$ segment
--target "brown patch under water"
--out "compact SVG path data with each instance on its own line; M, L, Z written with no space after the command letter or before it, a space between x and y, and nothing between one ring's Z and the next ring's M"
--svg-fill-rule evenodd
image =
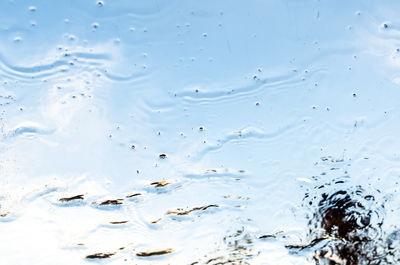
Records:
M73 197L68 197L60 198L59 201L63 202L67 202L75 200L83 200L84 198L84 194L79 194L81 195L71 196Z
M136 256L143 257L147 257L163 255L168 254L173 252L173 249L169 248L162 250L156 250L140 252L136 253Z

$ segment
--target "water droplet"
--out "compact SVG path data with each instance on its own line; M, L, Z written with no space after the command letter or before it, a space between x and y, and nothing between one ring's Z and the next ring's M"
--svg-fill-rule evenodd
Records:
M14 38L15 43L16 42L19 42L23 39L19 36L18 36Z
M98 7L102 7L104 4L104 2L102 1L97 1L97 5Z
M92 27L95 29L97 29L99 27L99 23L95 22L96 23L92 23Z
M129 30L131 31L135 31L135 28L134 27L130 27Z
M167 155L163 153L159 155L159 158L162 159L166 159L167 157Z
M207 37L209 35L207 33L203 33L202 35L203 37Z
M202 126L200 126L199 129L199 131L204 131L205 128Z
M34 6L30 6L29 9L29 11L34 12L36 11L36 7Z
M391 23L389 22L385 22L381 24L381 28L386 29L390 27L391 25Z

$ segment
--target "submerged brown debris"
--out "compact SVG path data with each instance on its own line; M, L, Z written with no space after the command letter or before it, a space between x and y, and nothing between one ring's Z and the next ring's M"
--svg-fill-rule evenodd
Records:
M101 206L110 205L118 205L122 204L123 199L114 199L110 200L106 200L99 203L94 203Z
M68 202L74 200L83 200L84 198L84 194L79 194L81 195L71 196L73 197L68 197L60 198L59 201L64 202Z
M160 220L161 222L161 218L158 219L150 222L151 224L155 224L159 222Z
M9 212L5 212L7 213L0 214L0 217L5 217L11 213Z
M172 183L171 182L163 181L159 181L157 182L153 182L149 184L155 187L163 187L168 185Z
M116 254L115 252L113 253L97 253L86 256L86 259L102 259L109 258Z
M129 198L141 195L141 193L132 193L127 195L124 197Z
M173 252L173 249L169 248L162 250L158 250L148 251L140 252L136 253L136 256L143 257L147 257L163 255L168 254Z
M275 238L278 236L276 235L283 233L283 231L281 231L271 234L266 234L259 237L259 239Z
M109 223L111 224L123 224L129 222L128 220L123 220L125 221L113 221Z
M167 214L183 215L187 215L192 212L195 211L203 211L208 209L209 208L216 207L220 207L217 205L206 205L208 206L196 207L195 207L191 209L184 211L182 209L178 209L174 211L168 211Z

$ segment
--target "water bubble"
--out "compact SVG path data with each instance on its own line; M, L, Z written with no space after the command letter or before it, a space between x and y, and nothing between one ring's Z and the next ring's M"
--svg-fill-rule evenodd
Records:
M386 29L390 27L391 25L391 23L389 22L385 22L381 24L381 28Z
M203 37L207 37L209 35L207 33L203 33L202 35Z
M159 155L159 158L162 159L166 159L167 157L168 156L164 153L163 153Z
M99 23L95 22L93 24L92 22L92 26L95 30L96 29L99 27Z
M34 6L30 6L29 9L29 11L34 12L36 11L36 7Z
M104 2L102 1L97 1L97 5L98 7L102 7L104 4Z
M205 128L202 126L200 126L199 129L199 131L204 131Z
M23 39L19 36L18 36L14 38L14 42L19 42Z
M129 30L131 31L135 31L135 28L134 27L130 27Z

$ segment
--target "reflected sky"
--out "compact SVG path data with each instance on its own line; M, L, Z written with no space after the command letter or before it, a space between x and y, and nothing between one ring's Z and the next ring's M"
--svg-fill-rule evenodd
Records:
M321 0L243 1L38 1L6 0L0 3L0 209L0 257L7 264L222 264L396 264L399 254L392 250L398 243L398 219L399 136L400 60L400 4L396 1L327 1ZM360 249L375 249L377 255L357 257L350 253L363 253Z

